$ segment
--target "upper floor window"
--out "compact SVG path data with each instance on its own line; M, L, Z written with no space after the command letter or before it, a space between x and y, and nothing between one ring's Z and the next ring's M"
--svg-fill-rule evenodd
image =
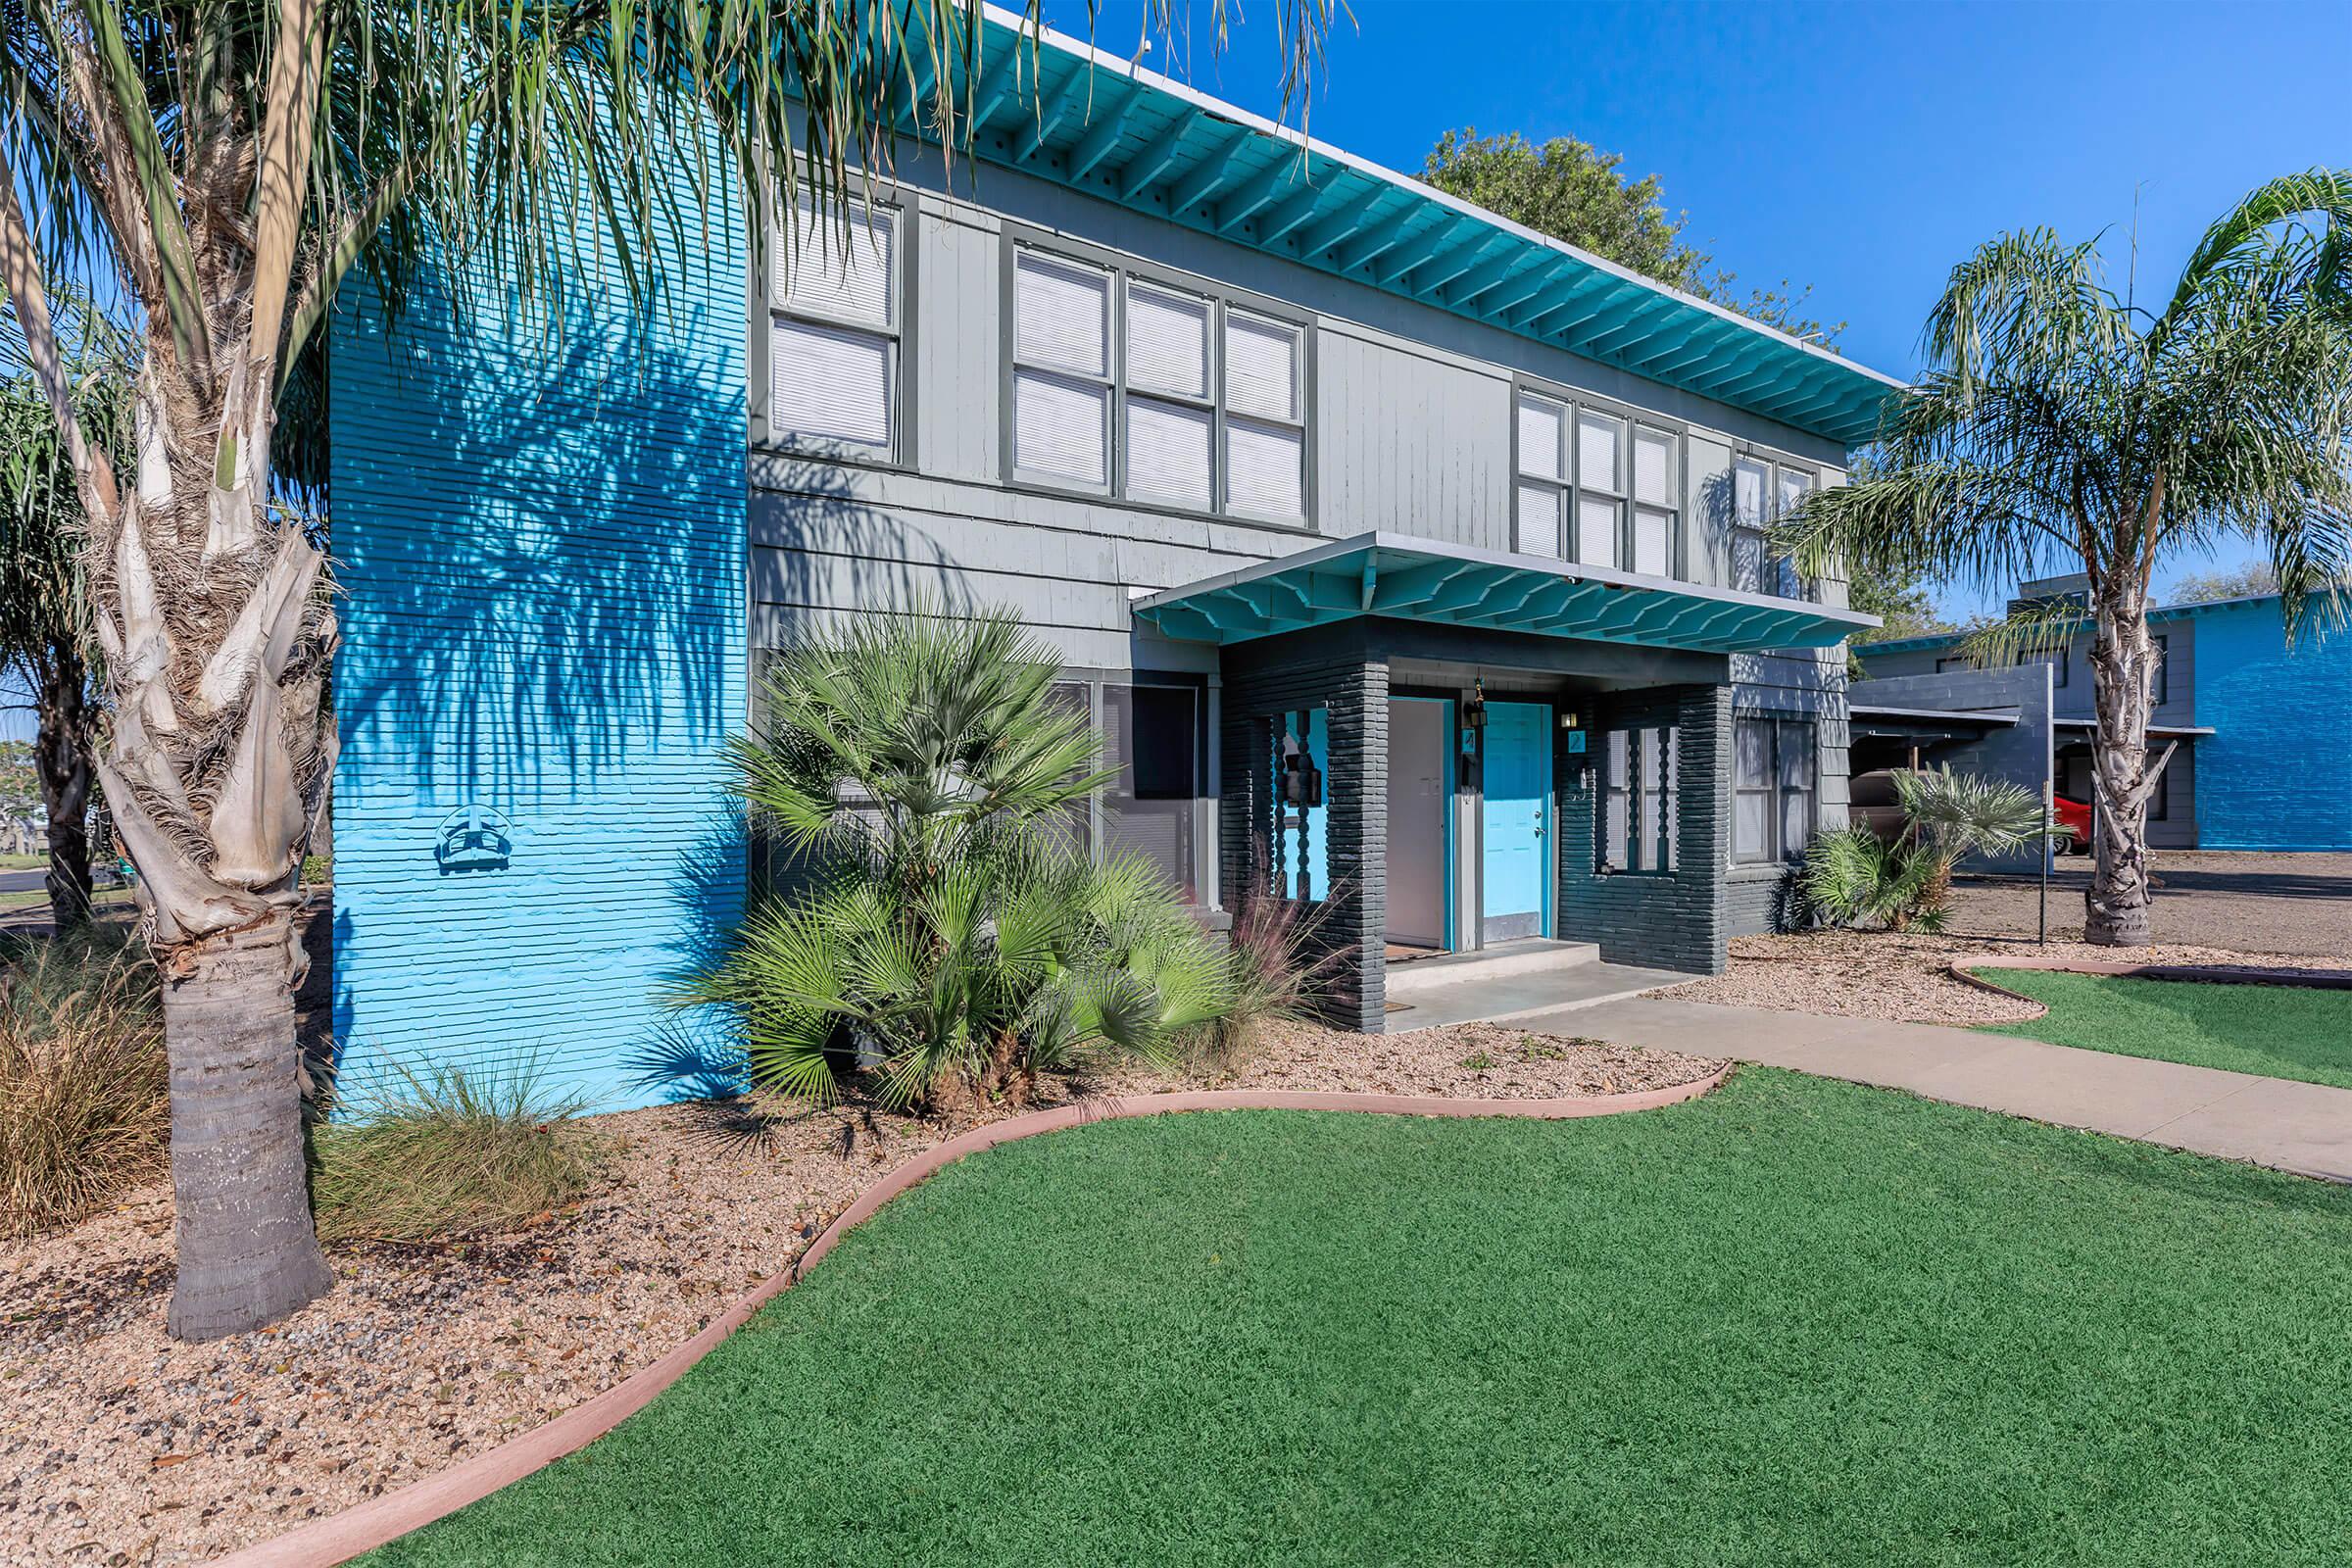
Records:
M1633 485L1632 568L1639 573L1663 576L1674 575L1674 545L1679 532L1680 491L1675 438L1666 432L1637 426L1633 439Z
M2052 671L2051 680L2053 688L2065 688L2068 683L2068 659L2065 647L2022 650L2017 656L2016 662L2018 666L2048 665Z
M1228 305L1221 300L1024 246L1015 251L1011 382L1013 476L1184 508L1291 522L1305 521L1304 331L1301 326Z
M859 207L845 215L821 206L804 190L792 210L790 238L774 247L771 269L770 429L779 440L826 451L890 459L896 454L900 374L899 213L885 206Z
M2153 705L2162 706L2169 702L2169 638L2163 634L2152 637L2154 663L2151 684L2151 700Z
M1516 401L1517 483L1516 487L1517 552L1556 559L1563 557L1563 528L1568 513L1568 466L1565 436L1568 415L1566 404L1523 390Z
M1976 666L1975 659L1966 656L1951 656L1937 659L1936 662L1936 673L1959 672L1973 670Z
M1732 553L1734 588L1796 599L1813 598L1812 587L1800 574L1792 561L1771 554L1767 542L1770 525L1794 511L1814 487L1811 474L1745 456L1734 460Z
M1517 483L1517 549L1522 553L1572 560L1583 564L1630 569L1651 575L1672 575L1680 501L1675 437L1592 409L1578 408L1532 390L1522 390L1516 404Z

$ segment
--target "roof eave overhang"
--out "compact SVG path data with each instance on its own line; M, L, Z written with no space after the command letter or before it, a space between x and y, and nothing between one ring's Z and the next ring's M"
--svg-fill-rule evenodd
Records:
M953 88L967 105L971 154L1102 199L1548 344L1850 447L1874 438L1883 403L1903 387L1899 380L1507 220L1421 182L1125 62L1000 7L989 6L975 64L959 52L946 63ZM906 95L899 128L917 137L936 70L918 62L916 91Z
M1376 531L1342 539L1140 598L1131 606L1136 615L1171 638L1230 645L1367 615L1400 618L1461 627L1726 655L1835 647L1855 631L1879 624L1877 616L1814 604Z

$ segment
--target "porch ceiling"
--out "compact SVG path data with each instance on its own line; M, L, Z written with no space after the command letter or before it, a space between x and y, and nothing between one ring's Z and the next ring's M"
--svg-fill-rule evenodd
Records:
M1233 644L1363 615L1389 616L1467 627L1720 654L1834 646L1855 630L1879 624L1877 617L1851 611L1519 555L1458 547L1388 533L1366 533L1150 595L1132 606L1136 615L1174 639Z

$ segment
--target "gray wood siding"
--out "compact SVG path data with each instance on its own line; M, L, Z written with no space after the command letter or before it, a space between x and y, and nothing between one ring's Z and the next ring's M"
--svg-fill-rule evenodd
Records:
M1512 550L1512 382L1498 368L1475 368L1328 320L1318 332L1316 437L1320 531L1337 536L1373 530L1390 530L1495 550Z
M763 444L752 462L753 640L764 644L804 614L920 602L1007 605L1061 638L1074 662L1113 668L1138 656L1164 667L1213 667L1213 654L1125 630L1135 595L1331 538L1383 529L1496 550L1513 547L1512 389L1514 374L1614 400L1639 414L1688 429L1683 515L1685 575L1703 584L1723 581L1728 561L1710 488L1737 451L1754 448L1833 470L1839 455L1830 443L1572 355L994 167L958 170L953 197L932 163L915 160L894 195L905 216L906 270L901 403L903 468L803 458ZM1005 228L1105 249L1308 314L1313 322L1310 447L1312 527L1306 531L1013 487L1004 478ZM755 387L755 442L766 398ZM765 365L764 341L754 345L755 378Z

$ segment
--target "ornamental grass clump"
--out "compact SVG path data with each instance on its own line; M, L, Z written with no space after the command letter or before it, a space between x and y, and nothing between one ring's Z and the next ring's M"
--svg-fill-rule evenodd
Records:
M1234 1003L1230 962L1159 874L1138 858L1090 857L1084 827L1092 800L1114 777L1083 713L1055 697L1056 657L1003 612L968 618L875 616L810 639L785 656L763 684L764 719L731 744L739 793L790 861L786 886L756 901L725 957L678 990L679 1004L724 1006L740 1020L748 1075L757 1086L819 1103L838 1098L846 1075L864 1072L881 1103L924 1109L971 1093L1001 1104L1026 1102L1040 1073L1103 1050L1164 1057L1180 1033L1223 1015Z
M596 1144L575 1122L582 1102L544 1092L535 1065L527 1062L480 1072L446 1066L419 1073L397 1065L383 1084L340 1097L312 1134L313 1199L318 1233L325 1240L429 1244L514 1230L580 1200L595 1182Z
M0 1233L19 1236L76 1220L166 1173L169 1148L168 1077L156 972L143 948L102 928L66 937L18 939L0 956Z

